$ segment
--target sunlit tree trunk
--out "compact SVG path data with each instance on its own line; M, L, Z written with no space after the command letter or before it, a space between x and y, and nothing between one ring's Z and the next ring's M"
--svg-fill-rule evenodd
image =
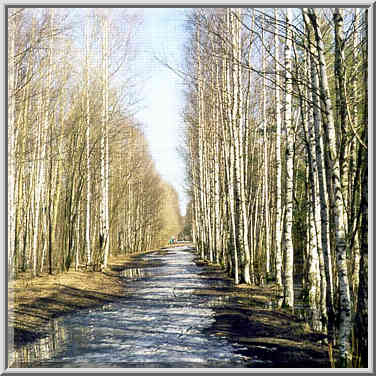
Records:
M276 156L276 217L275 225L276 237L276 282L278 286L282 287L282 229L281 225L282 219L282 174L281 151L282 120L281 113L282 107L281 109L280 80L280 71L279 54L278 26L276 21L274 38L275 52L275 95L276 117L276 146L275 150ZM275 19L277 20L277 10L275 7L274 14Z
M47 48L48 49L47 66L47 77L46 82L42 84L39 102L38 115L39 130L38 139L38 147L36 184L34 200L35 200L35 218L33 244L33 267L32 271L34 278L37 274L38 250L39 249L38 240L41 234L40 229L40 225L46 213L45 187L46 177L46 164L47 138L50 116L49 98L51 93L52 64L53 30L53 10L51 9L49 14L50 18L50 23L49 27L50 37Z
M339 335L340 359L341 357L340 365L347 368L351 363L350 337L351 327L351 306L346 255L346 216L342 192L340 176L340 165L336 166L340 159L340 154L334 149L334 141L331 146L331 159L334 160L334 173L333 173L335 192L336 210L336 246L337 268L339 280L340 310ZM337 81L338 90L336 94L338 97L338 113L341 129L346 130L346 110L347 108L345 96L345 81L343 62L344 57L343 54L343 18L341 8L335 8L333 19L335 27L335 72ZM344 176L347 176L348 162L343 167L344 171ZM343 156L347 160L347 156ZM347 185L343 188L347 189Z
M306 261L307 273L306 287L308 291L308 301L310 309L309 316L309 321L312 327L316 331L321 330L321 326L319 314L321 294L320 267L319 254L321 251L320 246L321 240L320 217L317 192L317 164L315 152L315 138L313 128L313 109L311 105L314 102L311 100L312 94L309 87L305 88L299 84L300 109L302 125L304 130L305 146L308 162L307 171L308 185L310 189L307 195L309 197L308 230L308 241L306 253L307 257ZM301 76L301 81L309 82L310 63L308 53L310 52L304 51L304 57L305 61L304 72Z
M247 76L247 88L243 122L242 123L241 160L242 158L242 209L243 215L244 237L244 251L245 255L244 268L244 279L246 283L254 284L254 261L252 255L250 236L253 231L250 231L251 227L249 223L250 219L250 212L248 207L249 197L247 190L247 186L249 178L248 160L247 156L248 156L250 133L249 126L250 128L250 117L249 110L251 93L252 77L251 70L249 70ZM251 49L249 47L248 58L248 62L251 67ZM251 21L253 26L254 22L255 13L253 12ZM252 34L250 38L254 38ZM250 43L250 47L251 47L252 40Z
M226 71L226 89L227 97L231 94L231 102L229 97L227 101L228 117L228 122L227 126L228 130L229 146L230 173L229 178L229 194L232 230L233 239L232 240L234 271L234 280L235 284L239 284L239 268L238 251L239 253L238 244L238 225L236 208L237 204L236 179L235 175L236 173L235 147L234 142L234 123L237 119L234 119L236 115L235 104L237 100L234 90L236 85L233 79L234 75L234 68L229 60L227 60ZM234 27L234 17L231 9L227 8L227 29L230 31L231 41L232 45L235 32ZM231 51L229 56L233 57L233 51Z
M351 359L349 338L351 321L351 312L349 286L347 273L346 256L346 244L344 216L344 209L341 188L340 172L338 156L332 106L330 99L328 81L326 70L326 65L323 53L324 49L321 33L314 8L309 8L309 17L314 30L318 55L320 71L320 91L324 106L326 115L326 124L328 135L330 165L332 170L332 182L334 190L333 204L335 219L336 245L336 265L339 282L340 308L339 339L341 366L346 366Z
M286 32L285 55L286 84L285 111L285 119L287 139L286 146L286 222L285 243L286 247L285 266L285 278L284 301L286 306L292 308L294 304L293 273L294 253L292 238L292 223L293 219L292 215L293 207L293 157L294 131L292 115L292 78L291 73L292 65L291 61L292 43L292 34L290 29L290 25L292 13L290 8L287 8L286 13Z
M86 131L86 155L87 185L86 210L86 230L85 234L86 246L87 265L91 265L91 231L90 233L91 225L91 166L90 149L91 145L90 140L90 110L89 87L89 15L86 19L85 30L85 109Z
M15 116L16 102L15 87L16 89L16 50L15 46L16 32L16 18L15 11L11 12L8 8L8 133L8 214L8 269L11 277L13 275L14 271L15 240L16 210L15 211L16 204L14 199L15 195L16 169L16 159L15 152L17 135L16 134Z
M103 252L103 267L106 268L109 254L109 225L108 188L109 184L108 180L109 176L108 141L108 89L109 91L108 82L108 55L109 51L108 46L108 19L106 14L102 18L103 41L102 42L102 124L101 147L101 187L102 191L101 212L101 222L100 247Z
M200 198L199 200L200 204L200 208L199 212L200 218L200 226L201 228L199 249L202 260L205 258L206 244L206 236L204 222L205 211L204 196L204 182L203 149L203 145L204 141L203 139L204 123L203 100L203 90L202 85L203 85L201 72L202 70L201 63L200 40L200 32L199 27L196 34L196 44L197 66L197 96L198 118L198 154L199 176L198 183Z
M215 149L214 160L215 182L215 212L216 236L215 240L216 248L216 258L215 260L217 264L219 263L221 252L222 254L222 243L221 238L223 234L221 230L223 218L222 217L221 205L220 176L220 134L221 130L220 125L220 112L221 110L219 100L219 93L218 93L220 89L219 84L219 62L216 61L215 64L215 89L216 93L214 93L216 106L215 107Z
M355 208L359 201L359 193L354 190L358 183L358 166L354 166L357 160L358 149L364 147L359 143L357 146L353 141L350 145L350 151L352 162L351 168L348 169L348 176L347 178L349 183L348 190L349 190L348 195L347 210L349 214L348 229L348 238L349 246L353 251L351 256L350 263L352 270L350 281L352 289L353 305L353 309L355 310L357 306L357 300L359 281L360 255L359 232L355 230L358 223L359 222L352 219L355 212ZM362 120L360 117L360 103L357 103L358 99L358 93L362 92L360 75L360 71L358 68L355 73L356 73L351 83L351 93L350 100L347 101L349 122L353 124L353 127L361 129ZM357 53L357 46L361 44L360 32L358 31L361 21L359 14L359 8L354 8L354 20L352 42L352 58L355 63L361 60L361 54ZM352 110L352 114L350 114L350 103L353 102ZM353 238L353 246L351 247L351 242Z
M262 28L261 39L263 48L262 49L262 72L263 76L262 83L262 111L261 115L263 126L263 137L264 149L263 153L264 161L264 167L263 169L264 173L263 177L264 181L263 185L264 193L264 209L265 231L265 248L266 262L265 266L266 278L268 278L270 273L270 240L271 234L269 220L269 192L268 181L269 177L268 162L268 144L267 129L266 102L266 66L265 47L266 49L264 33L265 21L265 17L263 14L262 23Z
M81 219L80 206L80 201L78 201L77 216L76 230L75 245L75 271L78 271L79 267L79 263L80 243L80 225Z
M332 284L331 259L329 242L328 223L328 201L326 191L325 169L323 155L323 138L321 126L322 117L321 106L319 99L319 94L318 65L315 58L316 52L310 35L312 34L306 10L304 10L303 15L308 35L308 39L310 56L310 77L312 88L311 92L312 96L313 118L315 141L315 157L317 168L317 174L319 193L321 233L321 247L325 272L325 285L326 289L325 293L326 299L325 303L326 305L325 310L322 310L323 320L323 326L328 329L328 340L330 345L333 340L333 314L333 297ZM322 293L324 286L322 284ZM321 280L323 284L324 279Z

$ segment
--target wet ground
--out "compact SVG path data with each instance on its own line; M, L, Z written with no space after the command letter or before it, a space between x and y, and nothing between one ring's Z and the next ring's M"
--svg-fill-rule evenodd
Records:
M15 367L35 367L136 368L173 368L196 367L200 368L297 367L312 368L329 366L324 348L316 344L319 337L302 331L302 323L293 321L290 315L268 309L268 304L256 304L251 296L237 295L231 281L218 269L195 264L195 255L188 246L157 251L135 257L131 265L121 273L127 282L123 298L100 308L82 311L62 318L52 323L50 336L16 354Z

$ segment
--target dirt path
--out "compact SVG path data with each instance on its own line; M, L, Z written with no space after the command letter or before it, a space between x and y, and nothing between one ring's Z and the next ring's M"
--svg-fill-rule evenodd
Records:
M199 290L198 294L208 295L213 293L225 295L238 304L233 304L231 309L219 307L215 308L215 322L206 329L207 334L223 337L228 337L244 345L244 355L250 354L264 360L270 359L270 363L277 364L281 367L292 367L315 368L330 367L327 354L326 346L322 344L323 335L311 332L307 325L291 313L281 310L276 311L268 308L276 293L273 285L262 287L242 285L232 287L221 292L216 289ZM33 342L47 333L48 324L51 319L86 308L97 307L118 300L126 295L125 281L119 273L126 268L142 268L144 262L140 254L110 258L108 269L104 272L70 272L53 276L45 275L32 280L17 280L10 285L10 292L14 294L13 314L14 344L16 349L25 344ZM217 266L208 265L197 259L195 260L209 280L226 279L225 273Z

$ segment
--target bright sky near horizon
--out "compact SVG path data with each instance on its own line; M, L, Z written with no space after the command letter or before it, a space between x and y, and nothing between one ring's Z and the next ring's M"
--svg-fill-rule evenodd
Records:
M143 24L136 36L138 45L137 58L137 70L141 75L145 76L144 89L141 96L143 107L135 116L145 127L145 133L150 146L150 150L158 171L165 180L172 184L179 194L181 212L184 216L188 198L184 190L185 170L183 161L177 150L182 136L182 113L183 105L182 82L176 74L159 62L156 58L163 59L167 58L177 67L181 67L184 54L184 45L187 37L184 31L184 24L186 17L187 9L179 8L146 8L140 10L143 15Z

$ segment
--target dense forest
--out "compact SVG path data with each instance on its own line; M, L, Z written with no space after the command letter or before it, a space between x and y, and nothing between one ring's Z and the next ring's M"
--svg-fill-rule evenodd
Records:
M257 284L275 283L280 289L278 305L294 311L296 287L302 286L303 301L310 308L305 310L313 330L327 333L329 354L335 345L339 345L340 361L336 366L367 366L368 356L368 165L367 156L368 108L367 9L302 9L194 9L186 26L191 39L186 48L186 67L183 72L186 81L185 134L185 152L191 199L187 213L191 219L193 238L202 259L222 265L236 283Z
M10 8L8 16L8 188L8 271L16 278L22 273L31 273L33 277L45 272L50 274L80 267L98 270L106 268L110 252L132 253L165 245L171 236L180 233L182 222L176 190L161 178L152 159L142 127L134 117L138 102L136 82L132 68L137 51L133 40L142 23L140 17L124 8L116 12L100 9L77 9L75 13L68 9L32 9Z

